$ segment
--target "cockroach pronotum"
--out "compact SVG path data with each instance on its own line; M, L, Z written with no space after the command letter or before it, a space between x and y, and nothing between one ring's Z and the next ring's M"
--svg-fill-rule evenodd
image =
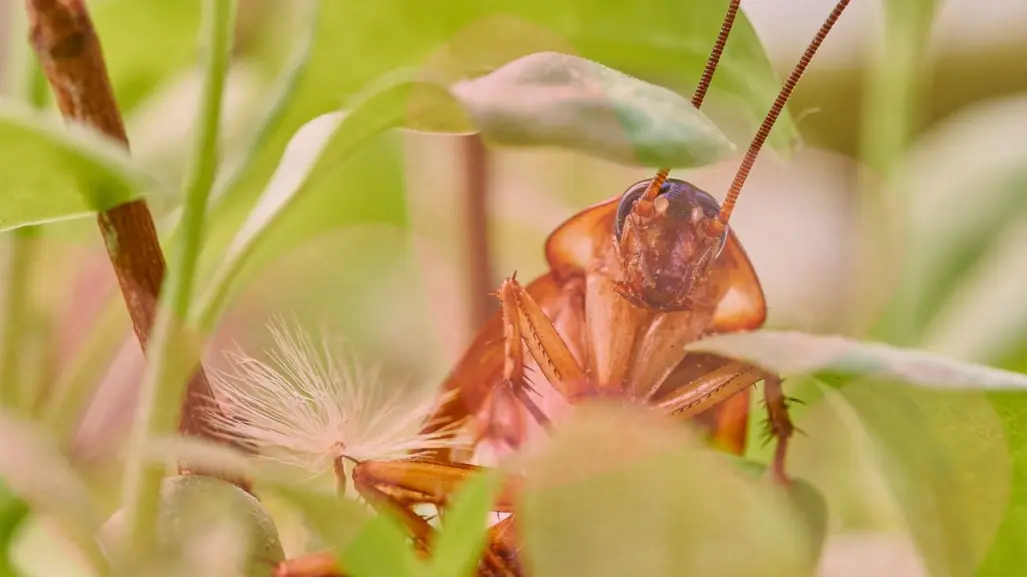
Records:
M548 237L544 249L551 271L523 286L514 276L505 280L497 294L503 307L481 329L442 387L449 396L429 424L430 430L463 422L476 431L475 440L517 445L524 441L526 419L533 418L545 427L549 419L536 403L525 375L531 360L551 387L568 402L596 396L615 397L644 404L661 413L706 423L716 444L738 454L745 448L750 387L763 381L770 431L777 443L770 471L777 481L786 482L784 463L788 440L793 431L779 377L742 362L701 354L685 354L684 345L710 334L760 329L766 318L766 304L759 280L729 221L743 185L773 125L806 67L849 2L839 0L785 83L754 138L721 205L710 194L683 180L668 178L669 169L660 169L655 177L632 185L622 194L584 210L563 223ZM353 470L354 487L375 507L396 514L408 527L418 548L427 552L434 529L412 509L420 503L443 507L449 494L480 467L464 463L475 447L436 452L432 458L358 463ZM522 575L514 533L513 496L519 483L512 476L492 510L511 514L489 529L489 543L479 564L479 576ZM702 104L741 2L732 0L692 101L697 108ZM314 557L288 561L279 567L279 575L306 576L327 572L332 565ZM499 409L514 410L518 418L500 427L495 417Z

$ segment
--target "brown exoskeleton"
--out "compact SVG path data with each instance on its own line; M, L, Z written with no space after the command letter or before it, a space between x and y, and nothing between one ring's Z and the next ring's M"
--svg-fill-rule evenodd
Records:
M482 329L443 385L451 400L442 405L431 425L432 429L467 421L479 433L476 438L517 446L525 440L525 419L532 417L544 426L549 420L524 377L528 355L556 393L568 402L598 395L644 403L657 411L686 418L704 417L719 445L739 454L744 448L751 385L763 381L771 433L778 439L771 472L778 481L788 482L784 472L785 449L792 430L779 378L741 362L707 355L685 354L685 345L708 334L759 329L765 321L766 306L759 280L729 222L738 194L772 126L813 55L849 1L839 0L781 91L750 146L723 204L690 183L668 177L669 169L661 169L655 178L634 184L625 193L574 215L550 235L544 248L551 271L524 286L514 277L506 279L498 294L503 307ZM439 452L434 459L358 463L353 472L354 485L374 506L390 510L405 522L420 550L428 551L433 529L412 510L414 505L428 503L443 508L447 497L476 467L462 463L475 447L466 450ZM488 546L479 565L479 575L521 575L512 514L490 529ZM739 0L733 0L692 103L700 107L737 12ZM314 558L288 561L279 568L281 575L313 575L331 567ZM518 480L513 476L492 510L511 513ZM514 411L513 425L498 422L500 408Z

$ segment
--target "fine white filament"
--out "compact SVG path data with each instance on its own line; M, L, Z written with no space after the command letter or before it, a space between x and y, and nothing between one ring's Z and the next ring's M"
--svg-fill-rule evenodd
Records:
M420 432L435 409L445 399L410 391L404 387L387 388L380 383L380 370L359 366L342 342L324 337L317 344L297 326L290 328L279 320L268 325L276 347L266 352L271 362L260 361L239 351L226 353L231 369L212 373L211 383L222 414L212 410L210 417L220 434L252 446L260 456L307 469L313 473L326 472L341 456L357 460L386 460L420 455L429 450L450 447L464 442L451 427L428 434Z

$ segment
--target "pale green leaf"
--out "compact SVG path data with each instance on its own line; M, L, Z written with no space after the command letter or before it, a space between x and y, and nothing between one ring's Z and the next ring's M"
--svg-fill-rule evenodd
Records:
M420 568L402 527L390 517L385 515L375 515L354 501L331 494L284 485L274 487L273 491L286 502L300 511L323 541L329 544L347 574L356 577L412 577Z
M34 513L51 516L68 539L75 544L92 563L95 571L102 575L106 572L106 563L92 539L92 535L100 525L102 518L93 497L79 474L61 453L57 445L36 425L8 413L0 413L0 476L13 491L30 506Z
M708 337L687 346L688 351L710 353L745 361L786 378L807 375L820 375L827 380L848 380L855 377L878 378L940 389L1027 390L1027 375L1010 372L965 362L946 356L924 351L900 348L881 343L860 341L840 336L781 331L757 331L746 333L727 333Z
M493 469L468 479L462 486L447 507L442 529L434 545L427 575L431 577L472 577L487 543L486 521L494 501L502 485L502 477Z
M75 126L64 127L55 119L8 104L0 104L0 230L73 218L103 211L161 189L160 183L150 175L133 165L126 151L116 143L91 131Z
M552 440L525 467L526 481L522 503L518 503L518 531L523 537L525 563L537 577L579 574L593 577L635 575L652 577L705 576L788 576L810 574L819 547L816 527L807 526L807 514L796 509L785 492L768 478L755 478L722 454L709 448L677 423L659 418L650 411L629 412L599 405L581 406L555 431Z
M687 168L714 163L730 155L735 148L710 120L683 97L665 88L647 83L592 61L566 54L542 52L517 59L484 76L454 85L451 90L486 138L500 145L544 147L553 145L629 165Z

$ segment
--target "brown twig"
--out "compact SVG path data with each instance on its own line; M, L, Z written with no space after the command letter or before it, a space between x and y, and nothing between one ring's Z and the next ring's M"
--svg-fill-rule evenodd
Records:
M488 192L487 188L488 174L488 152L480 135L477 134L464 138L465 183L463 212L465 219L466 256L468 260L467 275L469 289L471 334L474 334L494 310L496 300L489 295L495 290L488 233Z
M123 121L113 94L99 40L82 0L26 0L30 29L30 42L42 66L65 120L90 127L129 146ZM165 263L152 216L144 200L136 200L98 214L98 223L139 343L145 352L156 313L156 306L165 271ZM213 439L203 414L212 399L212 393L204 371L201 365L191 378L179 430L182 434Z

